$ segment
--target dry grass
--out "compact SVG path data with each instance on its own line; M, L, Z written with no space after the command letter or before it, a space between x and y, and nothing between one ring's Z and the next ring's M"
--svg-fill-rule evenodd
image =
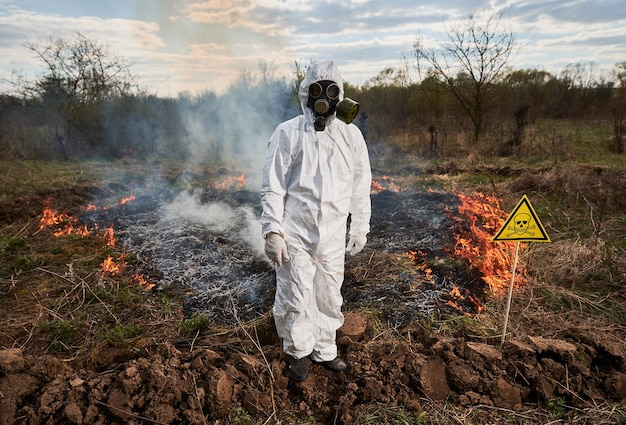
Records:
M536 278L541 281L569 288L595 288L597 283L610 288L620 284L620 276L610 276L616 270L624 267L623 257L612 258L611 252L603 239L593 237L582 240L560 240L534 250L532 257L532 266L535 271Z
M24 217L1 228L2 274L0 278L0 307L13 313L5 319L0 334L0 346L21 347L29 353L58 352L89 363L109 347L124 346L126 351L155 349L159 344L174 341L193 347L199 333L224 333L224 329L197 329L190 335L182 332L178 301L184 293L180 288L159 295L146 292L134 283L131 274L109 276L98 269L102 259L112 252L95 237L64 236L58 239L38 229L37 217ZM533 203L554 243L534 245L521 257L531 275L530 284L514 292L508 331L508 337L538 336L553 338L574 327L604 334L618 341L626 342L626 265L624 240L626 223L621 216L626 209L626 178L623 170L601 170L585 167L570 167L525 174L498 185L499 193L513 205L526 192L533 194ZM574 424L626 424L626 406L607 403L580 407L568 406L558 401L522 411L512 411L486 406L467 408L421 399L422 412L407 412L394 406L370 405L363 413L361 423L472 424L522 423L527 424L567 423ZM19 167L14 165L0 180L0 188L7 191L1 201L7 201L7 196L21 197L57 186L70 188L76 185L98 183L83 172L84 165L48 166L44 164L29 164L24 168L33 179L16 189L11 185L20 180ZM424 274L408 256L373 251L369 257L351 266L352 277L367 288L382 281L392 284L422 281ZM497 343L505 312L505 299L493 298L488 302L486 311L467 320L435 323L432 331L462 333L470 337ZM259 332L266 332L271 318L264 317L254 323L240 325L237 331L258 350ZM387 337L401 337L401 333L382 329L386 325L377 323ZM129 177L123 167L119 172L121 181ZM271 415L281 417L274 407ZM20 263L22 269L9 268Z

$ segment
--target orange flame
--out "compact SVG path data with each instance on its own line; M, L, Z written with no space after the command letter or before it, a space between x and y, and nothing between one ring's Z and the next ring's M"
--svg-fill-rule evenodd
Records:
M148 280L142 275L140 274L136 274L134 278L134 281L143 287L144 289L149 290L153 289L156 285Z
M372 181L371 186L371 190L375 192L380 192L384 191L384 188L377 182L373 180Z
M449 295L456 300L463 301L469 299L476 308L477 313L481 313L486 309L484 305L467 289L464 290L465 294L462 294L458 286L456 286L450 291ZM449 299L446 303L450 306L461 312L466 316L470 316L459 304Z
M116 206L119 206L127 204L128 202L136 200L136 196L132 194L128 197L125 197L116 204Z
M57 226L61 225L61 227L53 233L55 237L74 234L82 236L88 236L90 233L86 225L78 226L78 218L69 215L65 213L58 213L48 207L44 207L43 214L40 220L40 229L47 227Z
M372 179L371 190L378 193L384 191L400 192L405 189L395 183L392 177L387 176L383 176L376 180Z
M486 307L482 305L480 301L474 296L472 294L468 293L467 295L469 299L473 302L474 305L476 305L478 313L485 311Z
M511 279L512 255L503 244L495 244L491 242L493 236L504 225L507 215L500 207L499 200L495 197L477 193L467 195L456 193L460 202L458 213L453 216L457 223L457 233L454 237L455 245L452 254L456 257L465 259L481 273L481 278L488 286L493 295L500 296L505 294ZM469 315L462 306L472 303L478 313L483 312L486 308L471 290L463 287L456 286L450 291L446 304L464 314ZM430 282L435 282L428 255L421 251L408 250L407 254ZM516 278L518 287L527 281L524 268L518 266L519 274Z
M216 183L212 184L212 188L224 191L235 189L236 190L241 190L245 185L245 174L242 174L236 177L228 177L220 183Z
M74 234L85 237L90 235L92 233L88 229L86 225L76 227L73 223L67 223L65 228L61 229L54 233L54 236L58 237L63 235L67 235Z
M465 298L461 293L457 285L450 291L450 295L456 298L464 299Z
M113 274L118 274L124 271L126 267L126 263L122 261L115 261L110 255L102 262L101 267L103 271Z
M499 199L476 192L471 195L457 194L461 203L458 209L459 213L463 220L459 227L461 231L455 235L455 242L454 255L466 259L481 272L485 281L494 295L501 295L505 294L511 278L512 259L504 244L495 244L491 242L493 236L504 225L507 215L500 207ZM517 268L521 271L517 277L518 284L525 282L525 274L523 268ZM464 230L464 223L469 223L469 230Z
M423 272L425 276L428 281L433 283L435 282L432 270L429 266L427 261L425 260L426 254L420 251L408 250L407 254L413 262L417 264L417 268Z
M45 207L40 222L40 229L47 227L62 225L62 227L54 233L55 237L66 235L75 234L83 236L89 236L95 233L106 241L107 246L116 247L116 240L113 227L112 225L106 228L102 231L98 231L98 227L96 224L94 232L88 229L86 224L78 227L78 218L69 215L65 213L58 213L49 207ZM123 252L116 261L110 254L105 258L101 264L101 268L103 271L114 275L122 273L128 265L123 259L125 255ZM137 274L133 280L147 290L153 289L156 285L148 280L142 275ZM123 198L117 205L123 205L135 199L134 194L129 197ZM87 211L94 211L99 209L95 205L90 204L84 209Z
M116 240L114 234L113 226L112 225L102 230L104 231L100 232L100 237L101 237L107 241L107 246L114 247L115 247L116 243Z
M72 221L76 222L75 218L65 213L58 213L49 207L45 207L43 211L43 215L40 221L40 229L47 227L58 225L67 222Z

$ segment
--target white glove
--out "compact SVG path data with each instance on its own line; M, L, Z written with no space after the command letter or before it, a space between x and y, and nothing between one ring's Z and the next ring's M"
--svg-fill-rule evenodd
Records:
M346 248L346 252L353 256L362 251L367 241L366 235L359 235L355 236L351 235L348 243Z
M271 261L275 262L278 266L282 266L282 261L289 261L289 255L288 257L287 247L283 237L279 234L275 233L270 233L266 236L265 243L265 252Z

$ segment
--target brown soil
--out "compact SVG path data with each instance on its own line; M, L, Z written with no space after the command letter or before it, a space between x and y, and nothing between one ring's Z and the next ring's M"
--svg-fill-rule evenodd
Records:
M228 417L234 407L243 407L252 417L267 418L274 413L286 412L303 417L313 415L326 423L363 423L371 404L400 405L413 412L422 411L427 401L454 403L460 407L489 406L508 412L528 411L528 405L563 398L569 406L584 409L604 400L620 401L626 398L625 350L623 345L612 343L590 332L572 329L568 339L529 338L525 341L511 340L501 349L490 345L459 338L434 338L419 329L406 329L414 342L389 338L373 339L367 336L367 318L361 313L347 313L345 327L339 338L340 351L351 366L347 372L335 374L315 365L309 377L304 383L292 383L286 375L277 339L269 337L261 340L262 353L253 349L250 341L232 336L213 341L205 340L190 350L165 343L144 353L128 352L112 349L102 350L91 366L75 367L71 361L50 355L25 354L20 348L1 349L0 412L1 423L47 423L51 420L67 423L206 423Z
M300 384L290 381L270 314L234 329L205 330L190 336L171 324L181 316L164 317L155 306L163 295L181 306L186 293L182 287L146 294L143 305L124 306L117 304L101 314L141 324L142 334L117 345L91 334L91 325L81 329L86 339L52 349L50 337L35 324L59 314L59 305L89 298L72 298L77 291L98 293L96 286L119 287L132 283L128 276L108 277L99 272L92 252L103 249L99 239L52 238L49 230L38 231L38 222L46 200L53 196L55 207L71 214L103 190L80 186L70 190L6 202L0 207L3 236L28 235L29 243L45 251L71 250L76 261L94 262L93 271L75 276L64 274L65 264L55 264L53 256L29 271L1 277L2 330L0 334L0 424L26 423L119 424L172 424L271 423L318 423L341 424L378 423L527 423L544 423L569 417L589 423L624 423L624 410L611 407L626 402L626 344L623 329L580 316L574 319L548 313L530 322L526 310L537 305L533 287L520 290L512 307L511 336L501 348L496 330L490 335L471 326L478 321L497 328L503 316L503 300L494 300L481 316L447 318L460 324L445 327L418 317L407 324L388 327L376 308L347 307L345 324L338 333L338 349L349 365L348 371L337 374L312 364L309 378ZM348 262L346 285L361 284L360 291L373 290L376 283L350 271L368 265L375 253ZM66 313L63 317L79 320L77 314Z

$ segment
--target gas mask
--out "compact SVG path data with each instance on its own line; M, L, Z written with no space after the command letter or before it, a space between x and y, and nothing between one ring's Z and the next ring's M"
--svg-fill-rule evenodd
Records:
M315 114L314 125L315 131L324 131L327 119L336 112L339 119L349 124L353 121L357 114L359 109L359 104L351 99L345 98L340 102L339 100L340 90L339 86L334 82L329 80L321 80L310 85L307 105Z

